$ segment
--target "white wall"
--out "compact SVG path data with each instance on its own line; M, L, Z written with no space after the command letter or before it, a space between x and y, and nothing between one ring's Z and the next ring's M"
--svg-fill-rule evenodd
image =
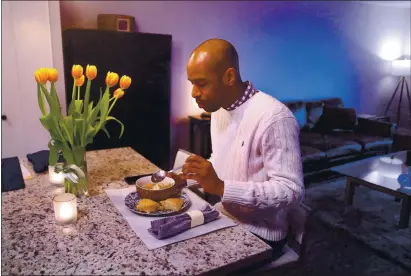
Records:
M39 120L41 113L39 109L37 100L36 83L34 79L34 71L41 67L54 67L58 69L60 81L56 84L60 102L65 102L62 49L61 36L60 5L59 1L2 1L2 30L3 34L2 41L2 114L8 115L7 121L2 121L2 158L14 156L23 157L29 154L46 148L49 140L49 133L44 129Z
M352 6L348 14L349 18L342 20L343 24L338 25L349 41L351 46L348 50L352 59L356 61L356 71L362 73L358 75L359 88L358 95L361 104L360 108L363 112L373 114L377 113L382 115L399 81L399 77L391 75L391 61L403 57L410 57L411 53L410 45L411 29L411 11L406 4L397 3L382 3L366 4L359 2ZM402 105L402 113L400 125L406 126L411 124L409 120L407 102L403 100ZM397 96L388 113L395 121L399 99Z

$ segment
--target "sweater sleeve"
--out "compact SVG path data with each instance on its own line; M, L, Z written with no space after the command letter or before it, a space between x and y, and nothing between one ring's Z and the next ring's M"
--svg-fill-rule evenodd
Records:
M299 128L295 118L287 117L270 124L264 132L262 137L261 150L263 156L264 170L267 175L268 180L263 182L244 182L228 180L224 180L224 192L222 202L224 206L235 210L237 214L244 215L251 213L254 215L275 211L294 203L301 202L304 195L304 189L301 159L299 141Z

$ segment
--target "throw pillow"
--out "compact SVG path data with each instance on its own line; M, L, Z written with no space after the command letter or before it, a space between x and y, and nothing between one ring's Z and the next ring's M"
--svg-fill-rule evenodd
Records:
M358 121L356 112L357 111L353 108L329 107L325 106L322 115L315 126L315 128L322 131L343 130L354 130L358 124Z
M311 103L307 104L307 128L311 130L316 125L323 113L324 105L322 102L314 102L316 103Z
M294 115L301 130L302 129L305 127L307 121L306 118L306 113L305 106L304 106L300 108L299 108L293 112Z
M344 106L341 98L331 98L323 100L322 101L324 105L324 106L331 107L336 107L343 108Z
M296 102L294 103L288 103L287 105L290 110L293 114L296 119L300 129L304 128L307 122L306 108L304 102Z

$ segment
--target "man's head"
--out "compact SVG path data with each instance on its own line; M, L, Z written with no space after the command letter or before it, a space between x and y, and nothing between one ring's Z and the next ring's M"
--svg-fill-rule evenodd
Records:
M242 82L239 72L238 54L232 44L227 41L220 39L211 39L202 43L192 52L187 65L187 72L188 80L193 84L192 91L192 97L195 98L199 106L208 112L214 112L221 108L231 104L230 100L232 95Z

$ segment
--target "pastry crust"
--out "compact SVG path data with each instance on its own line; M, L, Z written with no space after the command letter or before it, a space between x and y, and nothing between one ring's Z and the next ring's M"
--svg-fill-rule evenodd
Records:
M161 206L162 206L164 210L177 211L179 211L182 207L184 203L184 200L180 198L168 198L168 199L161 201L160 200Z
M160 210L161 209L161 205L157 202L150 199L141 199L138 203L136 207L138 211L143 212L150 213L154 213Z

